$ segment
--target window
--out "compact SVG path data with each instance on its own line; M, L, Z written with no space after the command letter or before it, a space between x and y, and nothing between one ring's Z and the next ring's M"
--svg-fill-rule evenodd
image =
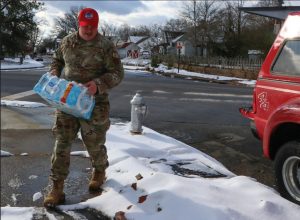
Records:
M274 64L272 68L272 73L276 75L296 76L300 77L300 40L290 40L286 42L281 51Z

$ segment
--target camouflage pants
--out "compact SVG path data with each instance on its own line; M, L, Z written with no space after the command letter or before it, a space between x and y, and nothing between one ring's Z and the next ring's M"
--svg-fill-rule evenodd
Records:
M90 120L86 120L77 118L71 115L64 113L60 111L56 111L56 120L53 128L53 132L56 137L56 140L53 153L51 159L51 163L52 163L50 179L55 180L65 180L69 172L70 159L70 155L71 147L72 143L77 136L79 129L81 130L81 134L83 142L90 156L92 162L92 166L97 170L104 171L108 165L106 146L104 145L106 140L106 133L110 125L109 116L109 103L96 104L94 109Z

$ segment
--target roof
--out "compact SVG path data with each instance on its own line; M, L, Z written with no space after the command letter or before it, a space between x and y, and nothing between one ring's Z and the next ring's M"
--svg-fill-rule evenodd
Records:
M172 31L166 31L165 29L164 34L165 32L165 37L166 43L169 43L178 37L184 34L184 32Z
M149 37L145 36L129 36L129 41L134 43L138 44Z
M123 43L123 44L118 46L118 50L119 49L125 48L131 44L133 43L131 42L127 42Z
M272 18L280 20L285 20L288 14L292 12L300 11L300 6L284 6L280 7L241 7L238 9L247 13Z
M181 35L172 40L172 43L175 43L181 39L184 35L184 34Z

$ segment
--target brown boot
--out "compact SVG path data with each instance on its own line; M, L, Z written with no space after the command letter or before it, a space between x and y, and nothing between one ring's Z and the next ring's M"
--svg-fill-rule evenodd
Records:
M46 197L44 200L44 207L49 208L54 207L59 204L64 203L65 199L65 195L63 191L64 185L64 180L60 180L56 181L53 181L53 187L51 191Z
M103 184L106 178L105 177L105 171L100 171L94 170L92 174L92 177L89 183L89 191L96 191L100 190L101 185Z

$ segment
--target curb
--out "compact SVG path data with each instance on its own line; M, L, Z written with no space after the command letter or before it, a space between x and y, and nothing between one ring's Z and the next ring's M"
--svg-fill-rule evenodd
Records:
M148 71L151 72L153 74L157 75L164 76L172 78L186 79L191 80L197 80L205 82L209 82L213 83L224 84L241 85L249 87L254 87L254 85L249 85L241 83L239 83L239 80L220 80L204 78L195 76L191 76L179 75L175 73L170 73L160 72Z
M213 83L224 84L240 85L248 87L254 87L254 85L250 85L242 83L239 83L239 80L218 80L214 79L204 78L197 76L190 76L180 75L175 73L157 72L154 71L146 68L144 71L146 71L152 74L162 76L173 78L185 79L190 80L196 80L200 81ZM130 69L125 68L123 69L130 70L142 70L144 69L138 69L138 68L142 66L135 66L137 69ZM243 79L246 80L248 79ZM130 66L129 64L128 66Z
M7 69L0 68L1 72L3 70L14 70L25 69L23 70L30 69L34 69L43 68L47 67L44 65L40 67L27 67L13 68L7 68L9 69L5 68Z

